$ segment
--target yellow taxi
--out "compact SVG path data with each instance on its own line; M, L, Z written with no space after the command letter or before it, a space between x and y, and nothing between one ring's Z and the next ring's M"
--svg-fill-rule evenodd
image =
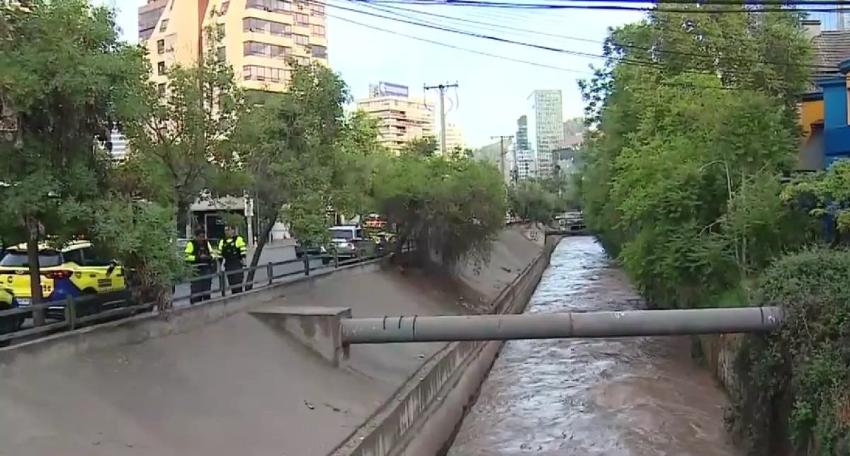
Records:
M126 289L124 268L114 261L98 258L90 241L78 240L69 243L58 249L47 244L39 245L39 259L43 300L47 303L64 303L68 297L74 298L82 296L122 291ZM10 290L20 307L31 305L31 293L28 258L26 244L21 244L7 249L5 255L0 261L0 287Z

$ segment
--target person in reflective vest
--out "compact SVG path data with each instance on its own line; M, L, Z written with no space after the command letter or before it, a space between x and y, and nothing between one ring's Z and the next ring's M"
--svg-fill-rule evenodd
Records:
M234 293L242 293L243 273L247 251L247 247L243 238L231 227L227 227L225 232L226 237L219 242L219 251L224 263L224 268L227 273L228 288Z
M193 268L196 276L208 276L216 272L216 264L212 247L206 237L205 231L202 227L195 230L195 237L186 244L185 251L185 259ZM212 277L204 277L190 281L190 287L191 293L190 302L195 303L210 299L210 293Z

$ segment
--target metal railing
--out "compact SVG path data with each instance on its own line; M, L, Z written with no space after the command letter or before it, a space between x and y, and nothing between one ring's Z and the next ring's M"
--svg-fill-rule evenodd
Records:
M129 317L137 314L156 311L154 302L135 303L129 288L121 291L88 295L4 310L0 310L0 345L21 342L65 330L71 330L87 325L108 320ZM335 255L304 256L300 258L264 264L235 270L225 270L217 266L218 272L193 278L175 285L171 300L173 307L182 307L188 305L201 305L208 300L234 294L235 289L246 291L268 287L274 284L293 280L297 277L308 276L317 271L333 269L377 259L391 253L391 249L377 250L369 255L342 258ZM181 288L191 288L191 282L211 280L211 289L195 293L180 293ZM232 274L242 274L242 282L230 284L227 277ZM253 270L254 276L250 282L246 279ZM410 252L410 246L405 246L401 252Z

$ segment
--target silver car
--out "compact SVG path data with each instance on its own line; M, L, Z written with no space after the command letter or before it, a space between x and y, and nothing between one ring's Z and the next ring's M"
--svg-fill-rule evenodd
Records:
M363 240L363 233L362 229L356 226L334 226L329 229L329 233L333 247L336 251L337 256L343 258L353 258L360 256L360 250L359 246Z

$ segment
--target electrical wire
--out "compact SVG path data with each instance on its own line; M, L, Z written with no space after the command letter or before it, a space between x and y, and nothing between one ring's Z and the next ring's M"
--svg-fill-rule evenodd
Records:
M424 15L491 27L537 35L591 43L603 45L604 42L591 39L544 32L473 20L413 9L393 6L377 6L368 2L360 2L364 6L412 20L418 20L433 26L438 24L400 13L394 11L401 11ZM635 49L647 52L705 58L710 56L689 52L655 48L614 42L616 46L628 49ZM776 65L779 66L809 68L820 71L827 70L834 70L833 66L791 62L765 61L748 59L744 62ZM594 0L598 2L607 0ZM560 0L564 1L575 1L573 0Z
M835 12L847 12L846 8L840 6L819 8L758 7L758 4L742 4L735 8L713 8L711 3L704 4L699 8L673 8L662 6L653 7L647 6L630 6L618 4L591 4L587 5L556 3L524 3L481 0L368 0L372 3L385 4L420 5L433 6L459 6L489 8L496 8L528 10L542 9L561 10L588 10L613 11L658 12L704 14L740 13L747 10L765 13L810 12L824 13Z
M526 47L588 58L603 59L608 60L608 56L544 45L511 39L464 30L447 27L432 23L426 23L419 21L394 17L328 3L329 7L364 15L427 28L452 33L508 44L518 45ZM661 68L658 62L637 59L629 57L620 57L615 60L622 63L654 68ZM686 68L680 71L693 74L716 74L716 72Z
M575 73L593 77L595 74L521 59L517 59L501 55L466 48L430 39L404 33L361 22L345 17L333 14L327 13L327 16L339 20L373 30L404 37L440 46L485 56L502 60L510 61L560 71ZM695 84L679 83L671 81L657 81L658 85L690 89L732 91L752 91L752 89L718 86L710 86ZM312 0L307 0L308 3L313 3ZM644 90L653 90L651 87Z
M593 77L593 73L552 65L521 59L514 58L502 55L471 49L422 37L400 32L361 22L348 18L337 15L330 14L326 14L327 16L349 23L374 30L419 41L460 51L484 56L512 62L525 64L548 69L564 72L574 73Z

